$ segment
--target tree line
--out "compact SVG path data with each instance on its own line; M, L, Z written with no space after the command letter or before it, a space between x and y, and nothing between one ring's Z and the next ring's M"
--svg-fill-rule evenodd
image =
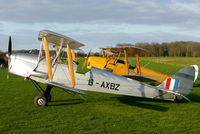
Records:
M155 56L157 57L162 56L179 57L200 57L200 43L198 42L193 42L177 41L178 42L162 43L139 43L133 45L135 46L140 47L145 49L153 53L154 54L150 56ZM117 44L117 46L124 45L132 45L134 44Z
M158 57L161 56L168 57L166 56L173 57L200 57L200 42L184 41L175 41L177 42L173 42L165 43L167 42L161 43L145 43L127 44L116 44L116 46L135 46L143 48L153 53L151 54L153 55L146 55L149 56L154 56ZM16 52L30 53L34 54L38 54L40 50L34 49L31 50L16 50ZM85 57L87 54L82 51L76 53L77 57ZM91 52L90 55L99 56L101 55L101 52ZM51 51L51 54L54 54L55 52L56 51ZM62 55L65 56L66 56L66 54ZM4 56L5 58L5 53Z

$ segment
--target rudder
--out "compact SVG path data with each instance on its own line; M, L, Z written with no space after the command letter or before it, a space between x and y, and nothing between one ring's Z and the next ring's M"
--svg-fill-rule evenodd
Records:
M184 68L180 70L176 73L170 77L166 79L163 83L158 86L160 88L167 90L173 90L171 91L177 92L185 96L189 94L193 86L193 84L197 78L198 76L198 66L196 65L191 65L191 66Z

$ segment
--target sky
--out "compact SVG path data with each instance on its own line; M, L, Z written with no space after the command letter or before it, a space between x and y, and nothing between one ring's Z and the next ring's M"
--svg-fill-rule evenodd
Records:
M122 0L58 0L60 1L51 0L0 0L0 51L7 51L8 37L12 35L13 45L13 49L39 49L40 43L37 38L40 30L47 29L72 38L86 45L82 49L87 52L91 47L93 51L99 50L98 48L109 46L114 46L119 43L139 43L143 42L148 43L158 42L187 41L196 41L200 42L200 0Z

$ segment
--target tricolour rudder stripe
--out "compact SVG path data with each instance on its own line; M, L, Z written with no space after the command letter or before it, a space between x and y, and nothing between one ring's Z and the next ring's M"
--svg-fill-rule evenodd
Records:
M174 90L174 91L178 89L179 84L179 80L178 80L172 78L168 78L167 80L166 78L165 85L165 89L168 90Z
M175 79L170 78L172 79L171 80L169 90L173 90L174 89Z
M179 81L180 80L175 80L175 83L173 89L175 91L178 89Z
M168 78L166 81L165 89L169 89L171 81L171 78Z

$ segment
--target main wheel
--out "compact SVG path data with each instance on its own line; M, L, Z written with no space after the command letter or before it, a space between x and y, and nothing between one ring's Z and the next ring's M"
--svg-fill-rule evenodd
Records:
M48 103L48 101L46 97L42 95L38 95L40 96L36 96L34 100L35 105L38 106L46 106Z

